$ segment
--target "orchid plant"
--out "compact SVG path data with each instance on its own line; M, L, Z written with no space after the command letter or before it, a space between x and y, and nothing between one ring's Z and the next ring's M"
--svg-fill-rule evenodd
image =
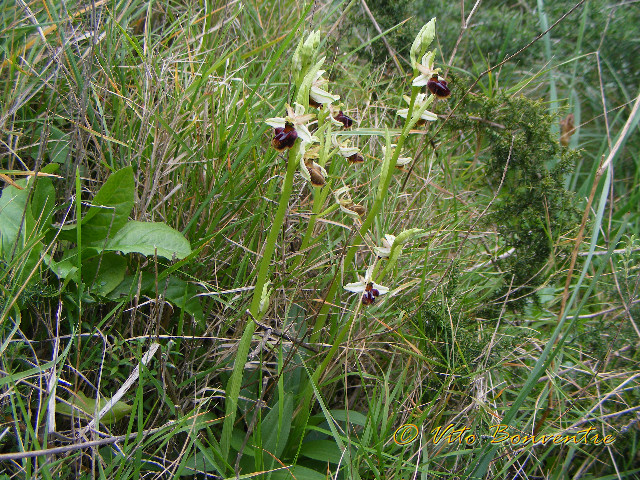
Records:
M266 124L273 127L272 145L276 150L287 154L287 170L283 181L278 208L263 249L256 279L250 313L258 321L269 310L271 261L290 201L295 174L298 170L311 189L313 204L300 250L306 250L312 243L317 219L340 211L344 216L331 222L350 222L356 235L352 236L341 267L344 276L357 275L358 282L344 282L344 290L361 295L359 301L364 307L372 308L379 297L390 292L389 288L378 283L391 272L406 242L423 231L415 228L395 235L388 233L370 250L376 259L361 277L353 267L357 247L371 237L369 231L380 213L393 176L393 172L410 164L413 158L402 153L404 144L414 125L437 121L438 116L427 110L436 98L447 98L450 94L446 81L439 75L440 69L434 67L435 51L427 51L435 36L435 17L423 27L411 47L410 56L414 76L410 96L403 97L409 107L397 110L397 115L405 120L400 134L392 142L390 132L386 132L377 188L371 190L373 198L367 207L352 200L350 186L334 187L335 180L341 178L340 169L353 168L367 162L355 141L344 137L362 138L362 133L350 130L356 122L347 114L348 110L344 104L336 105L341 97L333 92L323 67L326 58L318 56L321 34L313 32L299 42L292 58L292 75L295 85L294 106L287 105L285 115L265 119ZM238 394L251 337L256 329L256 322L247 322L228 389L233 393ZM334 281L330 286L316 319L310 341L315 342L326 322L330 309L340 301L337 297L342 281ZM356 317L351 314L341 328L332 324L332 330L338 328L334 344L312 377L316 382L321 371L334 356ZM228 443L235 416L235 405L228 405L223 431L223 440ZM303 407L297 428L303 428L308 410ZM302 261L303 256L299 254L287 268L296 269ZM325 203L332 192L335 199L333 206L326 209ZM310 402L310 394L303 399L303 403ZM343 157L347 162L335 160Z
M313 32L305 39L301 40L293 56L293 75L297 89L295 106L286 106L286 116L269 118L265 122L274 128L272 142L273 147L280 151L289 150L289 163L294 162L298 165L301 176L311 185L314 198L313 208L301 248L307 248L311 240L316 221L319 217L330 213L335 209L322 210L328 193L332 191L336 200L336 208L354 220L360 238L364 238L380 211L395 169L402 170L413 162L413 158L403 153L402 146L414 126L436 121L439 117L428 109L436 98L447 98L450 94L446 81L440 75L441 69L435 66L436 50L427 51L435 36L435 18L422 27L411 48L410 57L414 73L411 96L403 96L408 108L397 109L397 115L404 119L404 126L400 135L393 143L388 132L382 149L383 157L378 186L371 209L352 200L349 186L334 189L333 184L338 168L334 160L328 168L328 161L335 156L344 157L351 165L366 163L358 147L344 137L355 122L344 111L344 105L336 106L341 97L334 93L322 67L325 61L324 57L317 59L320 37L319 32ZM384 259L391 254L396 237L388 233L382 240L382 247L374 247L372 252ZM354 259L356 246L351 244L342 267L347 272ZM316 327L316 333L323 324L329 307L327 301L321 310ZM329 291L329 300L334 300L337 289L334 284ZM373 304L371 294L362 297L367 305ZM290 268L296 268L303 260L299 256ZM273 224L274 229L280 229L280 219ZM282 193L281 204L289 201ZM256 297L261 292L256 288ZM376 274L372 269L369 276ZM310 128L316 129L312 135ZM368 283L374 283L370 277Z

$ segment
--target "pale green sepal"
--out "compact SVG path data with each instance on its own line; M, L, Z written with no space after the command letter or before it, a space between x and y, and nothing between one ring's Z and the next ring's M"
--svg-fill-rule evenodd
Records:
M269 287L271 283L270 281L266 281L263 287L262 293L261 294L261 298L259 306L259 316L262 317L266 312L269 306L269 302L272 291Z
M326 57L322 57L312 68L308 70L305 76L300 85L297 95L296 102L305 107L305 111L308 108L309 102L310 91L314 81L323 65Z
M402 232L397 236L396 236L392 245L387 263L381 275L382 278L391 271L397 261L401 256L404 246L407 242L415 237L424 233L424 229L413 228L415 229L409 229Z

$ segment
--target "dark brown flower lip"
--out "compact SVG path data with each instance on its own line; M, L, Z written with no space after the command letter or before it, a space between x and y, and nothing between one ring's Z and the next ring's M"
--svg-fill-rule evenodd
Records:
M346 158L351 164L359 164L364 162L364 160L363 156L359 153L356 153L352 155Z
M315 166L314 166L312 161L308 160L309 161L305 161L305 167L309 174L311 180L311 184L315 187L323 187L326 183L325 179L320 170Z
M365 287L365 291L362 297L362 301L363 305L369 305L375 303L375 299L379 296L379 291L373 287L373 283L369 282Z
M296 131L293 125L288 123L283 127L276 127L274 130L274 136L272 140L272 145L277 151L282 151L293 146L298 136Z
M350 128L353 124L353 119L348 116L341 110L334 117L335 120L343 124L344 128Z
M320 109L322 106L322 104L317 102L310 97L309 100L309 105L314 108Z
M446 99L451 96L451 92L445 80L437 76L439 75L433 75L431 79L427 83L427 87L431 93L439 99Z

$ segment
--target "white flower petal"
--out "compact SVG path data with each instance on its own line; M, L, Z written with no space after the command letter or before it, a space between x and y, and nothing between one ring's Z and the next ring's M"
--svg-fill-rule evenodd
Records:
M413 79L412 85L415 86L426 86L431 77L430 75L421 75Z
M294 114L296 116L302 116L305 114L305 110L304 106L296 102L294 102L294 109L295 107Z
M329 104L340 99L340 95L333 95L326 91L316 86L312 86L310 92L310 98L317 103L324 104Z
M367 283L372 281L372 277L374 265L370 265L367 269L365 275L365 282L367 282Z
M286 123L286 122L285 118L279 117L272 117L274 118L269 118L265 120L265 123L275 128L284 128Z
M308 170L305 163L303 156L301 156L300 159L300 172L303 177L306 181L311 182L311 178Z
M344 126L343 123L337 120L331 115L329 117L331 122L333 125L341 128ZM334 137L335 139L335 136Z
M377 256L381 258L385 258L389 257L391 248L389 247L373 247L374 252Z
M335 134L332 138L333 145L339 149L339 154L347 158L360 152L358 147L347 146L349 142L342 143L337 140L337 136ZM342 123L338 122L341 127Z
M341 203L340 205L340 209L346 214L354 218L359 219L360 217L360 215L356 212L352 210L347 208Z
M408 108L406 109L402 109L397 111L397 115L398 115L404 118L407 118L408 113L409 109Z
M351 292L356 293L362 293L365 291L366 285L364 282L358 282L354 283L351 283L344 286L344 289Z
M389 288L373 283L373 288L377 289L380 295L383 295L389 292Z
M426 121L434 121L438 120L438 118L436 114L432 112L428 111L424 111L420 118Z
M400 157L397 159L396 166L397 167L401 167L411 163L412 159L411 157Z
M344 198L349 199L350 197L348 191L349 193L349 188L348 186L344 186L334 191L334 198L335 196L337 202L340 203Z
M340 148L340 155L345 156L343 157L348 158L358 153L359 153L359 148L355 147L344 147Z
M313 143L315 139L315 141L317 141L317 137L312 136L308 129L306 126L307 125L299 124L294 126L299 138L304 142L309 143Z

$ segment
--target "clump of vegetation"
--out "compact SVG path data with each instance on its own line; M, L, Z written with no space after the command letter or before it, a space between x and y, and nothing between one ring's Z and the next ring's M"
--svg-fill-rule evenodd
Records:
M513 99L501 95L480 111L489 119L504 126L504 129L492 129L480 123L477 128L484 131L489 141L491 158L485 171L498 196L488 220L494 222L505 242L505 247L513 250L513 254L500 262L505 272L505 281L513 291L508 302L513 306L522 306L524 299L540 285L544 284L552 273L553 258L567 257L571 250L571 243L559 241L560 237L575 235L579 224L580 215L574 195L565 188L565 183L579 154L561 147L556 136L552 134L551 126L557 119L545 113L541 102L521 97Z
M552 127L558 119L547 113L542 103L522 96L512 97L501 90L488 97L482 94L466 96L459 107L466 114L454 116L444 127L452 133L473 131L478 145L487 145L478 156L484 163L483 172L493 197L487 215L482 221L487 227L495 226L500 236L502 248L495 263L503 273L503 286L496 291L495 300L498 304L507 303L513 308L521 309L539 286L544 284L553 273L555 259L567 258L572 246L569 242L561 241L561 237L575 235L580 221L580 212L573 192L568 191L565 185L572 172L579 153L561 146ZM459 86L454 91L461 96L465 94L464 88ZM463 83L461 78L456 83Z

